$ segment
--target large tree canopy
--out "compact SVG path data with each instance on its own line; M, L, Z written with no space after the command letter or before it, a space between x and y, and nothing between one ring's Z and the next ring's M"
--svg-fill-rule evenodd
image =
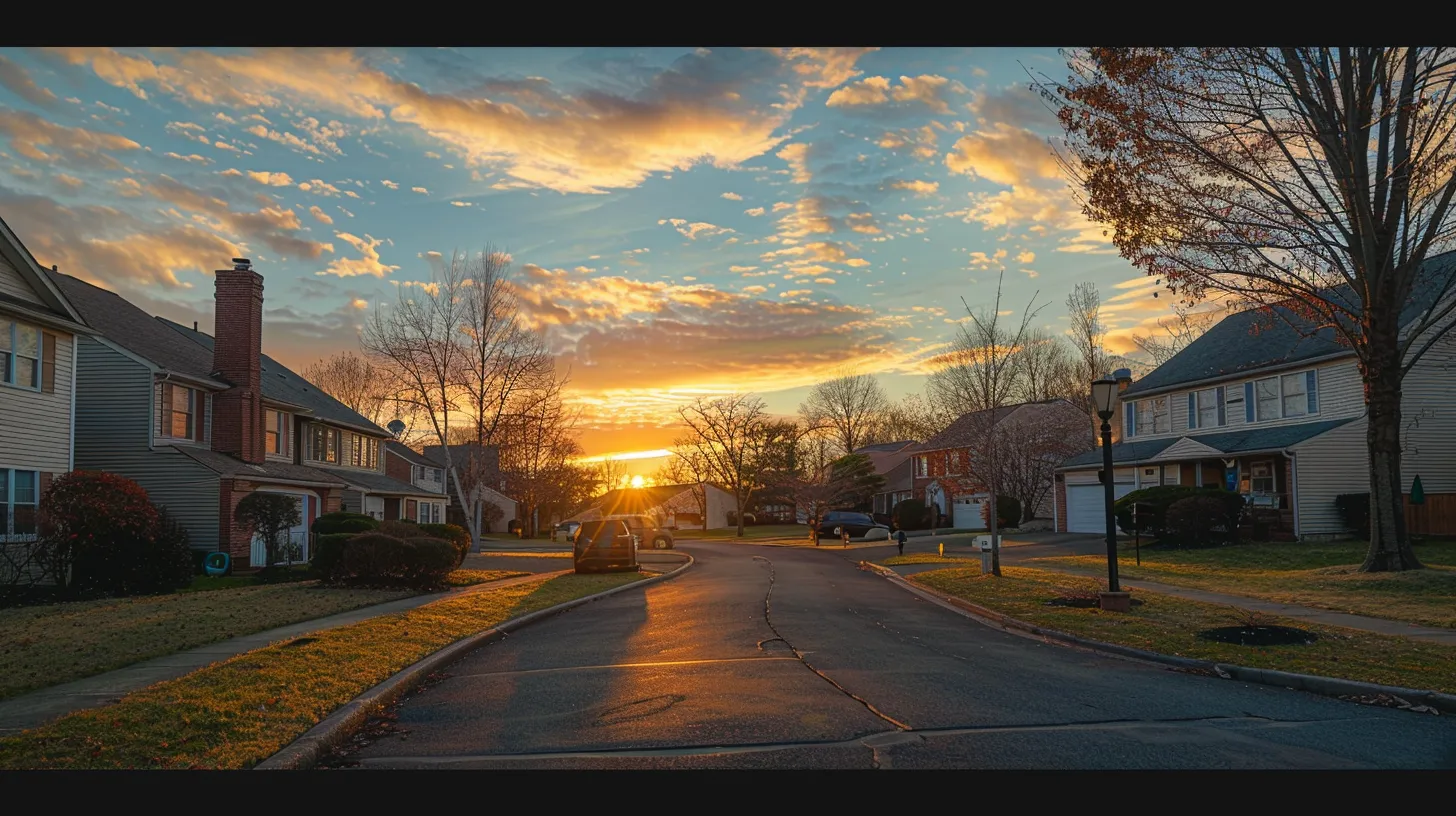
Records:
M1421 277L1425 260L1452 247L1451 199L1456 189L1456 48L1094 48L1067 54L1071 73L1065 83L1044 79L1036 84L1057 111L1067 139L1059 159L1082 193L1085 215L1109 226L1121 255L1190 300L1217 292L1244 304L1285 307L1303 330L1331 329L1357 353L1365 384L1372 493L1371 543L1364 570L1418 569L1403 520L1400 471L1401 385L1405 375L1450 327L1453 306L1450 274Z

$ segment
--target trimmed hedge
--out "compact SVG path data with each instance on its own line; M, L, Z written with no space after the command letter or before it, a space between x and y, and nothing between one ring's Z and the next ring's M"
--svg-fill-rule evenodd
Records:
M929 529L929 516L928 509L923 502L912 498L904 500L894 506L892 513L893 526L905 530L916 530Z
M1217 487L1200 487L1180 485L1166 485L1146 488L1128 493L1114 503L1114 514L1120 529L1127 534L1137 532L1157 538L1163 538L1169 534L1166 524L1166 514L1172 505L1182 499L1197 496L1211 496L1221 503L1223 524L1230 530L1230 539L1237 540L1237 528L1247 508L1247 504L1243 496ZM1138 529L1134 528L1132 521L1132 509L1135 504L1138 509L1137 521Z
M359 533L340 532L323 534L316 537L310 562L310 570L312 574L326 582L335 582L340 581L344 547L347 541Z
M1168 507L1164 518L1167 539L1181 547L1202 547L1236 538L1239 513L1233 512L1231 517L1231 502L1225 497L1238 495L1221 491L1222 496L1210 492L1205 495L1191 495L1177 500Z
M320 536L333 534L346 533L353 534L378 530L379 522L371 516L364 514L345 512L336 512L321 515L316 518L313 524L312 531Z
M326 541L321 536L314 571L330 583L386 587L403 586L419 589L434 589L443 585L447 576L456 568L457 548L451 542L429 537L403 539L377 532L350 534L343 542L334 537Z
M1017 527L1021 520L1021 503L1014 497L1001 495L997 497L997 521L998 531ZM989 528L990 512L989 502L983 502L981 509L982 522Z
M458 549L457 568L461 565L468 554L471 542L469 533L465 528L452 524L443 524L429 523L419 525L420 530L431 537L447 541Z

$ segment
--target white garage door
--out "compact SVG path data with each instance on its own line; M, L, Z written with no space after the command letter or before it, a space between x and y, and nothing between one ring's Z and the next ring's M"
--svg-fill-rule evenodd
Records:
M982 516L982 504L979 498L970 496L956 497L953 506L952 526L957 529L976 530L985 529L985 523Z
M1068 520L1068 531L1076 533L1106 533L1105 497L1103 484L1093 485L1071 485L1067 486ZM1133 491L1135 487L1133 483L1116 483L1114 487L1114 497L1119 498Z

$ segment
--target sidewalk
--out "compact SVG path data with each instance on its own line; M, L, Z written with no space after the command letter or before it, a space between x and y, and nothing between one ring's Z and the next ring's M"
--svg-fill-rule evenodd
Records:
M1448 645L1456 647L1456 630L1443 628L1419 626L1402 622L1300 606L1242 596L1174 586L1143 580L1120 580L1123 589L1142 590L1189 600L1234 607L1325 625ZM888 567L903 577L908 575L947 567L932 563L894 566ZM1089 576L1088 572L1038 564L1035 568L1071 575Z
M361 608L210 644L182 652L155 658L101 674L35 691L0 702L0 735L17 733L79 710L104 706L117 702L125 695L152 685L179 677L236 655L311 633L328 630L462 596L570 573L568 569L506 579L443 592L426 594Z

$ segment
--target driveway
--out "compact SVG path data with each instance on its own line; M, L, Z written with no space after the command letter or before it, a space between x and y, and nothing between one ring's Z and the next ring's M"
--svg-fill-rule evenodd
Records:
M702 543L681 547L698 561L683 577L598 601L527 628L468 655L437 681L396 707L399 733L381 737L341 763L364 768L942 768L1051 769L1265 768L1272 769L1456 768L1456 721L1360 705L1299 692L1197 676L1035 641L983 626L910 594L842 559L804 550Z

